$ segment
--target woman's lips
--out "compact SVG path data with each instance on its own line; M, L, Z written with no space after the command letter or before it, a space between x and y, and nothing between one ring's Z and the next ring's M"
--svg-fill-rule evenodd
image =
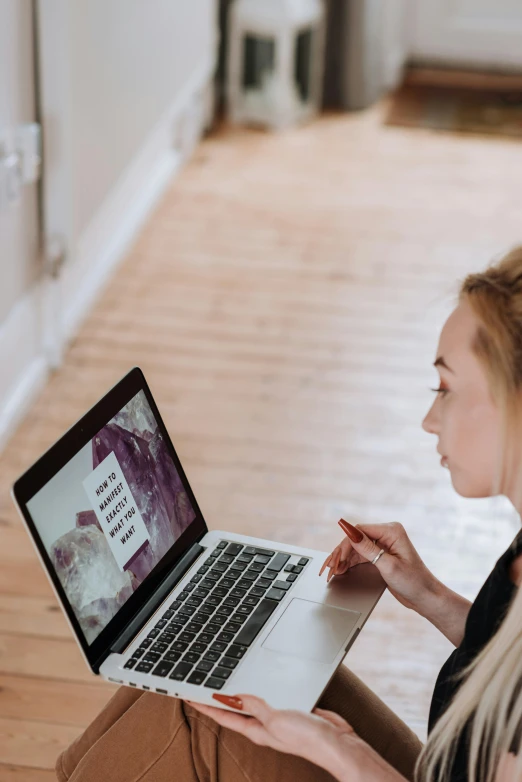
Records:
M441 466L447 468L448 466L448 459L446 456L442 456L441 461Z

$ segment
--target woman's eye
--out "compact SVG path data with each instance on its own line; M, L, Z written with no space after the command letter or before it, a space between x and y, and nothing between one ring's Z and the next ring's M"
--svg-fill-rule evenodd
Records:
M449 391L449 389L441 387L437 388L431 388L430 390L435 393L439 394L443 394L443 395Z

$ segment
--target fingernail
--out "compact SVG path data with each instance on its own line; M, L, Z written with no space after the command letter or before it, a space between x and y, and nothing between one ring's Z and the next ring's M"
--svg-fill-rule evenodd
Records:
M218 693L213 693L212 697L225 705L238 710L243 710L243 704L241 699L235 696L230 696Z
M363 535L361 531L348 522L341 518L338 523L343 530L349 538L351 540L356 543L360 543L363 539Z

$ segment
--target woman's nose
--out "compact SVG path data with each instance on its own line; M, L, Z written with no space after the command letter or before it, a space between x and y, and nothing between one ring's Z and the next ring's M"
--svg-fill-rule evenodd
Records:
M434 414L434 406L433 404L425 417L422 422L422 429L428 433L435 434L438 434L438 429L436 416Z

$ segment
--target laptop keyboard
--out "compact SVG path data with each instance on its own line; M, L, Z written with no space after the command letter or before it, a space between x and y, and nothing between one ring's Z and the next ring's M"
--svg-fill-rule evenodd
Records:
M157 677L168 678L218 690L222 688L261 630L309 561L307 557L301 557L297 565L287 564L292 555L222 540L176 598L146 637L134 651L124 667Z

